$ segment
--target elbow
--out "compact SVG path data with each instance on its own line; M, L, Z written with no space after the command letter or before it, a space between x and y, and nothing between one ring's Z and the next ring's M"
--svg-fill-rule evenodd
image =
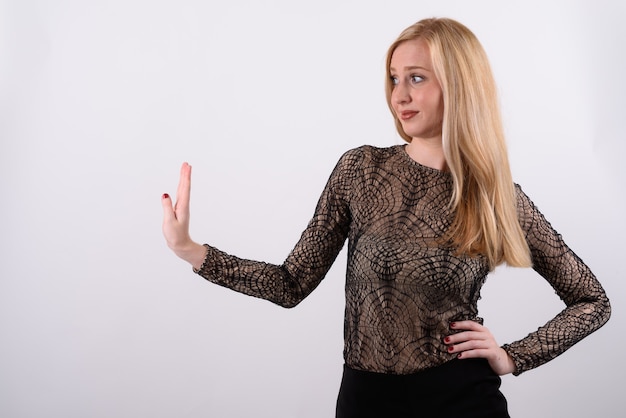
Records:
M609 300L604 292L601 296L590 302L588 306L582 310L584 313L590 315L594 318L593 321L596 324L593 329L598 329L608 322L611 316L611 305Z
M291 309L297 306L304 299L304 295L299 293L289 292L285 292L281 297L271 300L274 303L282 308Z
M301 301L302 300L287 300L285 301L277 302L277 306L278 305L283 308L287 309L291 309L296 307Z
M271 301L282 308L291 309L295 307L306 297L299 292L285 291L281 296L277 298L271 299Z
M284 280L278 296L273 302L282 307L288 309L294 308L295 307L310 294L311 289L301 286L299 282L288 275Z
M603 314L602 316L601 325L604 325L610 319L612 311L610 302L607 296L605 294L602 300L602 310Z

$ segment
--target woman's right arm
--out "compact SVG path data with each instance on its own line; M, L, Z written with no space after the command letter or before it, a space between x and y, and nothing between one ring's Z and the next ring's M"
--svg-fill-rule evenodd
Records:
M192 264L196 273L214 283L248 295L265 299L284 307L292 307L296 305L313 291L324 277L344 244L348 234L351 220L349 201L352 179L357 175L361 154L360 150L352 150L343 155L333 171L319 200L313 217L297 243L283 264L277 265L239 258L207 245L202 246L190 240L188 231L189 213L190 167L184 164L182 169L176 204L173 209L168 197L164 197L164 216L163 231L169 246L179 256Z

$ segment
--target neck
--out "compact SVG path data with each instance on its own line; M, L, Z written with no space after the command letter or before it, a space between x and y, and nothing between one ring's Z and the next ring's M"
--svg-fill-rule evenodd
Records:
M413 138L411 142L406 147L406 151L411 158L422 165L432 168L443 171L447 169L447 165L444 154L442 145L441 138L435 139L429 139Z

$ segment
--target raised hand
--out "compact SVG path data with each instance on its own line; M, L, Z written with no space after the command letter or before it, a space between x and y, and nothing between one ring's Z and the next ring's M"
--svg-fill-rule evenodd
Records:
M175 205L172 205L172 200L168 194L163 194L162 198L163 214L164 212L162 226L163 234L169 248L173 250L176 255L190 263L195 268L200 268L204 259L206 252L206 248L191 239L189 233L189 224L190 212L189 208L191 181L191 166L187 163L183 163L181 167L180 176Z
M453 330L462 332L450 335L444 338L444 342L448 347L448 353L458 353L457 357L460 359L477 358L484 358L488 360L490 366L495 373L499 375L504 375L515 371L515 364L506 351L499 346L490 331L482 325L474 321L470 320L466 321L451 322L450 326Z

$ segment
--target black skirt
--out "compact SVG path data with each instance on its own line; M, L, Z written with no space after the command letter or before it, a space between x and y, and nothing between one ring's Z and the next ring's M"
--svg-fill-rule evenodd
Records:
M337 403L336 418L428 418L432 417L443 418L452 417L475 418L509 418L506 399L499 390L501 382L500 377L494 373L485 359L454 359L440 366L410 375L395 375L369 372L352 369L345 366Z

